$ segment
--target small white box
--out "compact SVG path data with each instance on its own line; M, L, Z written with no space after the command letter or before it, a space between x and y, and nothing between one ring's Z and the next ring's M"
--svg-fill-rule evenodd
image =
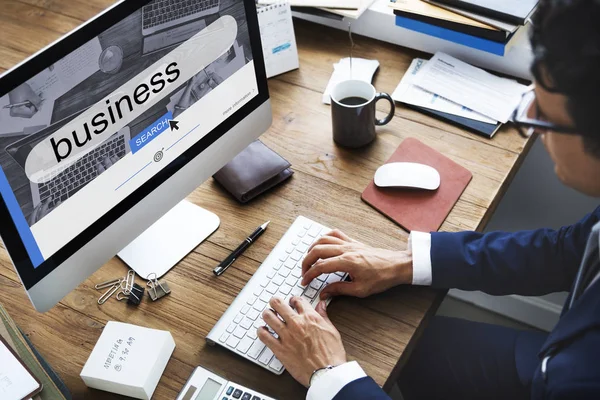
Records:
M175 348L175 342L170 332L152 329L124 323L109 321L105 327L98 341L86 363L80 375L84 382L89 387L135 398L149 400L152 396L168 362Z

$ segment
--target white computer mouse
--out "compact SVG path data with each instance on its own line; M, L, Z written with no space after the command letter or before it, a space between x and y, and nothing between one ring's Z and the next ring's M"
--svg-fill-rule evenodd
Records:
M397 162L386 164L378 168L375 174L374 179L376 186L380 187L413 188L429 190L435 190L439 188L440 184L440 175L437 170L432 167L423 164L407 162Z

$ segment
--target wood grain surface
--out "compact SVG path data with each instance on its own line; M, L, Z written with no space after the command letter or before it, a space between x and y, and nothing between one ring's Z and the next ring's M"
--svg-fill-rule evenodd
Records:
M349 150L338 147L332 142L329 106L321 104L321 95L333 70L332 64L349 54L347 33L300 21L295 21L301 68L268 81L273 110L273 126L260 139L291 162L295 173L291 180L246 205L240 205L211 179L190 195L189 200L219 215L222 225L208 240L200 245L165 277L173 291L170 296L155 303L144 301L137 309L112 299L102 306L97 305L98 293L93 287L95 283L125 275L127 268L120 260L113 258L45 315L37 313L30 304L5 250L0 248L0 301L42 354L64 380L75 398L115 398L110 394L88 389L78 375L107 321L116 320L171 331L177 346L155 393L155 399L174 399L196 365L201 365L229 379L279 399L302 399L307 392L287 374L277 377L221 348L208 346L203 339L296 217L302 215L343 231L371 245L392 249L405 249L408 234L362 201L359 196L371 179L377 167L386 161L405 137L415 137L473 172L473 179L442 226L443 231L475 230L483 228L521 162L531 143L521 138L513 129L503 128L492 141L398 105L392 123L379 129L376 141L362 150ZM339 298L329 306L331 319L341 332L350 359L357 360L378 383L389 390L430 315L434 313L446 292L418 287L400 287L367 299ZM0 10L0 72L6 70L112 4L113 0L3 0ZM379 91L392 92L414 57L427 55L355 35L354 56L379 60L381 65L373 83ZM273 221L266 233L220 279L213 276L212 269L256 227L267 220Z

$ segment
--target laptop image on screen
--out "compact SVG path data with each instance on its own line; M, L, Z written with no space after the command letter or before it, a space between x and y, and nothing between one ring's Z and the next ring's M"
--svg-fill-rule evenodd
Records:
M142 14L142 32L144 36L149 35L207 15L213 14L219 11L219 0L155 0L143 7Z

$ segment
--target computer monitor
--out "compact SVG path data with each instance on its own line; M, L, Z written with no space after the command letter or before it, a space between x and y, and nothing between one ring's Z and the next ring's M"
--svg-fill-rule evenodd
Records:
M37 310L46 311L178 203L267 129L271 122L271 111L254 0L188 0L151 1L126 0L120 2L2 75L0 81L0 235L31 300Z

